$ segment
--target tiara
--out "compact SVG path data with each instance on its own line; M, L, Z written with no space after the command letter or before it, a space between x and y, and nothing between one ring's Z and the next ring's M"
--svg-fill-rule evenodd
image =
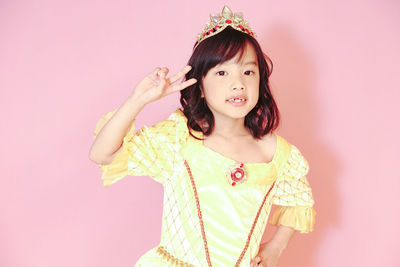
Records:
M230 26L236 30L243 32L250 35L255 38L257 37L248 24L248 22L244 20L242 12L233 13L229 7L225 5L221 13L217 14L211 13L210 16L210 21L206 23L204 30L198 34L197 38L198 40L195 46L195 49L199 44L199 43L208 38L217 34L223 30L228 26Z

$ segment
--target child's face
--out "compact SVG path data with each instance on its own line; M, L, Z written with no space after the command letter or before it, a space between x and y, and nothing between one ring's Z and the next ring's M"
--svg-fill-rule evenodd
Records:
M259 97L259 83L260 77L256 53L253 47L247 43L241 61L237 62L239 54L230 60L216 66L208 71L202 82L202 94L205 98L207 104L214 116L232 118L244 118L255 106Z

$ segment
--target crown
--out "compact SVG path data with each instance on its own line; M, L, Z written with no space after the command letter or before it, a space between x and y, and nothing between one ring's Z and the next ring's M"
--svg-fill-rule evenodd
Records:
M243 15L241 12L233 13L229 7L225 5L221 13L217 14L211 13L210 16L210 21L206 23L204 30L198 34L197 38L198 40L195 47L197 47L199 43L208 38L217 34L223 30L228 26L230 26L236 30L243 32L252 36L253 37L257 37L248 24L248 22L243 19Z

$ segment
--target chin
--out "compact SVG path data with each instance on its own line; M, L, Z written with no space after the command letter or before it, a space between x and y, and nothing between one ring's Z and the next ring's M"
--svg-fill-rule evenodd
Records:
M247 116L251 110L245 109L247 110L239 110L233 111L229 113L229 117L237 119L239 119L243 118Z
M246 103L245 105L238 107L226 106L221 109L218 109L216 110L209 107L211 111L214 115L219 114L228 118L235 119L241 119L246 117L251 111L254 107L255 107L256 103L249 105L249 103Z

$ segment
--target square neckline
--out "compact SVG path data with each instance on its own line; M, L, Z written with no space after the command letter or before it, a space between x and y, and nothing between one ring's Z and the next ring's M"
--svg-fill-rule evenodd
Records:
M206 150L212 153L218 157L226 161L228 161L236 163L243 163L244 165L251 166L260 166L258 165L265 166L269 166L276 162L280 148L280 143L279 136L275 133L272 134L275 136L276 142L276 146L274 154L272 160L268 162L241 162L234 159L230 157L224 155L216 151L209 147L204 144L204 136L203 132L199 131L195 131L197 136L202 139L199 140L193 137L190 138L192 138L198 143L203 150Z

